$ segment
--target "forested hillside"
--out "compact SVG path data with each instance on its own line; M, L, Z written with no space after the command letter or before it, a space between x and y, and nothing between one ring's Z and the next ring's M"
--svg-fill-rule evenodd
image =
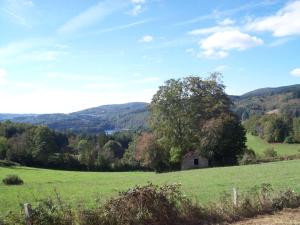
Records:
M113 130L132 129L136 130L148 128L147 121L149 114L148 107L149 103L137 102L132 103L111 105L106 105L68 114L54 114L32 115L4 114L0 114L0 120L11 120L15 122L30 123L40 125L46 125L51 128L60 131L71 131L77 133L83 132L90 133L96 133L105 130ZM230 97L234 104L232 109L243 121L254 115L275 114L283 114L288 115L293 118L300 116L300 85L293 85L291 86L287 86L275 88L268 88L260 89L238 96L230 96Z
M148 116L148 103L133 102L133 103L114 105L105 105L68 114L53 114L31 115L4 114L0 114L0 120L10 120L14 122L29 123L36 125L45 125L53 129L60 131L69 131L77 133L91 133L91 134L106 130L113 130L132 129L137 130L146 128L146 123Z
M259 89L245 94L240 96L231 96L232 101L233 99L234 105L233 110L240 116L242 120L248 119L250 117L254 115L275 114L286 114L292 117L296 117L300 115L300 85L293 85L291 86L287 86L275 88L269 88Z

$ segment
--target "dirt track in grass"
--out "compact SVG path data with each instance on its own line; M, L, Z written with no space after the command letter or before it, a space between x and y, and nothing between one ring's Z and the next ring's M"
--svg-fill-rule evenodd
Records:
M256 218L252 219L244 220L237 223L234 223L234 225L300 225L300 208L296 209L287 209L283 211L277 213L273 215L268 215L260 216Z

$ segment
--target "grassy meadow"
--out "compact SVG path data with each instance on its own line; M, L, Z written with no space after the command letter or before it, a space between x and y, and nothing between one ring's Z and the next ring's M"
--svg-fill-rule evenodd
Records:
M273 147L276 152L277 152L279 156L283 156L299 154L300 152L300 144L288 144L282 143L284 144L278 143L268 143L264 140L256 136L254 136L248 133L247 136L247 145L248 147L253 149L255 152L261 155L263 155L264 150L265 150L268 148Z
M7 186L2 183L0 185L0 212L4 213L10 210L19 210L19 203L29 202L34 203L36 199L44 198L48 196L53 196L57 192L64 199L74 205L79 204L87 205L92 207L96 199L103 201L121 191L139 184L145 184L149 182L156 184L160 184L181 183L183 190L187 196L202 203L218 200L221 195L225 192L229 192L233 187L237 187L242 191L263 183L271 183L275 190L280 190L290 188L300 191L300 160L294 160L254 165L204 169L158 174L147 172L81 172L50 170L24 167L10 168L0 167L0 180L9 174L17 174L25 181L24 185L18 186Z

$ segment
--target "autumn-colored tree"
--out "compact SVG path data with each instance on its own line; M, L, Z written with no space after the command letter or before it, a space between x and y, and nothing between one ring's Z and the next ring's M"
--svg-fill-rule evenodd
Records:
M135 157L137 161L141 162L141 164L145 167L147 167L156 170L157 172L161 172L167 169L169 165L168 160L168 152L166 152L158 142L154 134L150 133L144 133L139 136L137 140L136 147Z

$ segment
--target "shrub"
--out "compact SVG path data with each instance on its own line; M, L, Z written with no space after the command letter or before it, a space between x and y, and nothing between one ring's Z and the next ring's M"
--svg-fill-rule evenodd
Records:
M272 204L273 209L277 210L281 210L285 208L298 208L300 203L300 198L299 194L291 190L287 190L287 191L282 192L277 196L273 199Z
M172 225L180 224L180 212L177 206L183 199L183 198L178 185L168 185L160 187L152 184L147 185L142 187L138 186L125 192L121 192L119 196L107 202L104 206L104 214L107 215L105 219L109 224L128 225L153 224L159 225L174 224Z
M0 167L7 167L20 166L20 164L15 162L13 162L9 160L0 160Z
M277 157L278 154L277 153L272 146L271 148L266 148L268 149L264 150L263 154L264 152L265 157Z
M289 136L285 138L284 143L289 143L290 144L295 143L295 140L293 136Z
M8 212L5 216L5 214L0 217L0 225L24 225L24 217L21 213L11 212L12 211Z
M239 164L242 165L253 164L257 162L256 155L254 150L250 148L251 149L246 149L242 157L239 161Z
M7 177L2 180L4 184L9 185L22 185L24 183L22 179L16 175L8 175Z
M33 209L32 214L32 224L37 225L73 225L75 221L74 222L75 219L71 209L69 206L65 206L59 198L55 199L50 199L40 200L37 206Z

